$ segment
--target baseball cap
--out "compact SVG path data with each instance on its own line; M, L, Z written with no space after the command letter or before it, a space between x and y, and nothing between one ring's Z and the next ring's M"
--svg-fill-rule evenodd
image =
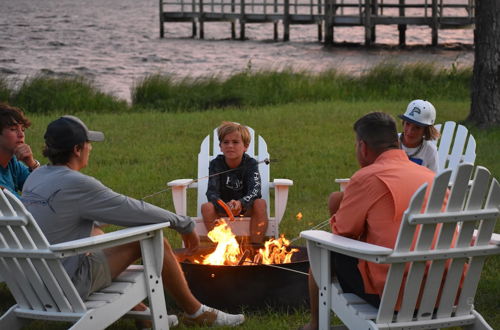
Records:
M407 108L404 114L400 115L399 114L399 118L417 125L425 127L429 126L434 124L436 116L436 112L434 106L429 101L417 99L412 101L408 104Z
M104 140L104 135L102 132L89 130L85 124L77 117L69 115L65 115L56 120L55 120L48 125L44 137L46 145L53 148L64 150L70 149L79 144L89 141L98 142Z

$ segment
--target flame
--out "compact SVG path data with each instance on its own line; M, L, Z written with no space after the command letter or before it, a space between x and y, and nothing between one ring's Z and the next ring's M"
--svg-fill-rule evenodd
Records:
M290 263L293 253L299 251L295 247L288 252L287 249L290 243L282 234L281 237L277 239L271 239L265 243L264 249L259 249L259 254L262 258L262 264L275 264Z
M250 258L249 251L242 251L237 241L235 236L226 222L221 218L218 224L213 230L208 233L208 237L217 245L215 251L208 255L202 257L201 263L212 265L236 265L244 263L248 265L257 264L275 264L290 263L293 254L299 250L295 248L289 249L290 242L282 235L277 239L270 239L264 244L264 248L260 248L255 254L253 258ZM200 263L198 260L194 262Z
M236 264L240 260L236 257L241 254L240 248L235 236L225 221L221 219L218 225L214 227L214 229L208 233L208 237L214 242L218 244L215 251L209 255L203 260L203 264L220 265L228 264L232 265Z

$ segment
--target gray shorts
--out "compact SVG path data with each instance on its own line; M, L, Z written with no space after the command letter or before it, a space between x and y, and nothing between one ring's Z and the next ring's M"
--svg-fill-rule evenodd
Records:
M91 294L111 284L112 280L109 265L106 257L103 251L97 251L84 256L84 259L72 280L80 295L84 300Z
M108 261L103 251L98 251L90 254L87 258L89 258L90 264L91 288L90 286L89 294L99 290L110 285L112 281L111 274L109 266Z

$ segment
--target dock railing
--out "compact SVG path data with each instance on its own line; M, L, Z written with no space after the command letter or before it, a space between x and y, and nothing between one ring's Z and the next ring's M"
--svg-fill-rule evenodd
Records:
M408 25L422 25L431 27L432 41L433 46L438 44L438 30L450 28L468 28L474 24L474 0L315 0L159 0L160 18L160 38L165 37L165 24L176 22L192 22L192 37L204 38L205 22L230 22L231 39L236 39L236 27L239 23L239 39L246 40L245 30L246 24L261 23L273 23L274 40L278 41L278 30L280 21L283 26L283 40L287 42L290 38L290 25L311 24L317 25L318 31L318 40L330 45L334 40L334 27L341 26L363 26L365 33L365 44L370 45L376 41L375 26L380 25L397 25L399 33L399 44L403 46L406 42L406 30Z

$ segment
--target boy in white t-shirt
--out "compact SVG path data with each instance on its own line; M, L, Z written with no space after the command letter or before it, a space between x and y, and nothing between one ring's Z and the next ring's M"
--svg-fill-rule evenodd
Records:
M438 156L436 144L432 142L439 137L439 133L434 126L436 115L435 107L429 102L424 100L414 100L409 103L404 114L399 116L403 121L403 132L399 134L401 148L406 152L410 160L418 164L427 167L436 173L438 170Z

